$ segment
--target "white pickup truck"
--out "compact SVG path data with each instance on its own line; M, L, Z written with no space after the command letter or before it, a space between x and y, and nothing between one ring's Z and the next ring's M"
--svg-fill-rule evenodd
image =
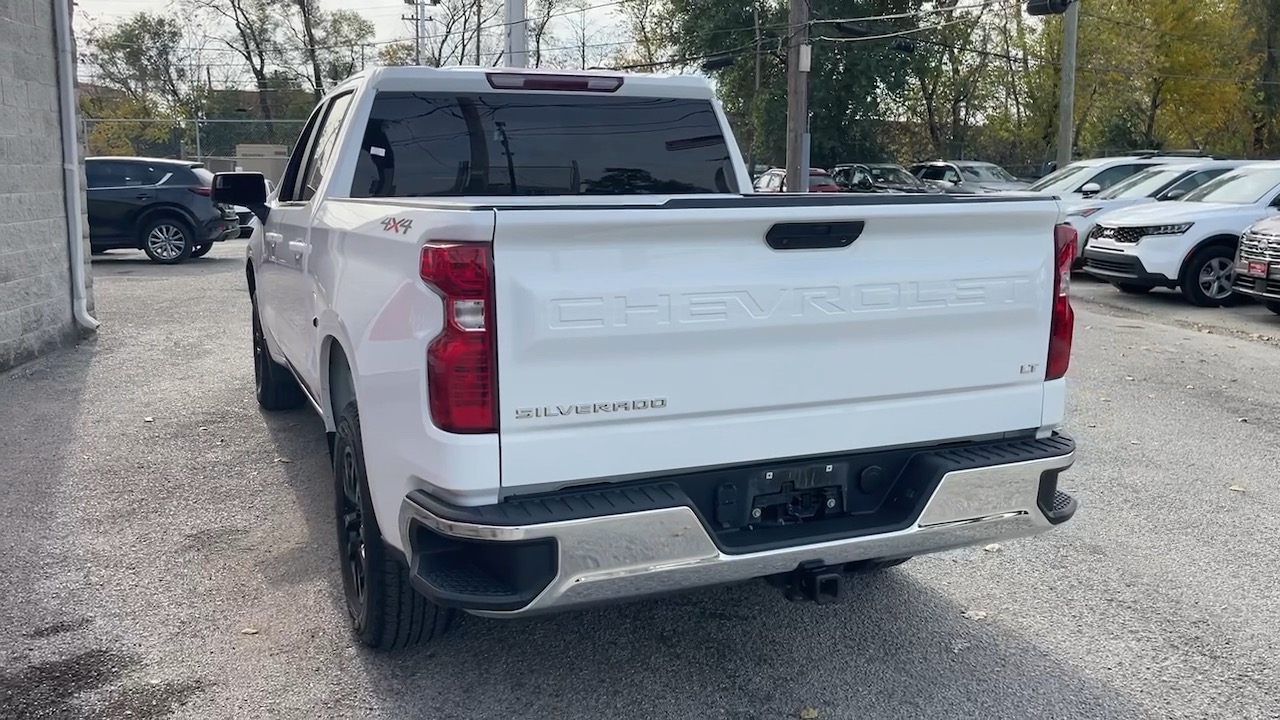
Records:
M754 578L770 578L795 597L823 601L838 597L843 575L896 565L915 555L1036 534L1071 518L1077 502L1058 487L1058 474L1073 464L1074 442L1055 431L1064 416L1073 316L1066 289L1077 240L1056 198L1032 195L754 194L737 144L708 82L696 77L483 69L378 68L346 80L323 99L301 134L283 177L269 197L260 173L219 173L214 199L251 208L259 218L247 251L257 397L267 411L310 404L323 416L332 450L336 530L347 604L358 638L376 648L397 648L442 634L455 613L516 617Z

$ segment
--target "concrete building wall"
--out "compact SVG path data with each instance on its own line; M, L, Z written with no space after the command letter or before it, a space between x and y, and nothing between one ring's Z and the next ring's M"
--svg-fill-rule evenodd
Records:
M78 331L72 315L72 287L64 186L58 82L58 59L52 3L65 0L0 0L0 371L78 338ZM89 258L87 224L83 222L83 238L87 266ZM83 171L81 167L81 206L83 210Z

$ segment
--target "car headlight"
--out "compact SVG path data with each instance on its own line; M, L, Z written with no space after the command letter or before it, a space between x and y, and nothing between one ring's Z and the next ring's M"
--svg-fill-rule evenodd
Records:
M1153 226L1145 229L1144 234L1148 236L1159 235L1177 235L1185 233L1193 226L1192 222L1187 223Z

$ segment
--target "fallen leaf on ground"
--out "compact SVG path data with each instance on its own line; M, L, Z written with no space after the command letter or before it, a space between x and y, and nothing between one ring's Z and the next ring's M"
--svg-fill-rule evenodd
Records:
M244 635L254 635L259 634L259 630L254 628L243 628L240 632Z
M1229 487L1230 492L1231 491L1240 493L1244 493L1248 490L1242 486L1238 485L1233 485Z
M149 416L148 417L144 417L143 421L146 423L150 423L154 422L154 418Z
M993 543L985 546L983 549L987 552L997 552L1001 550L1001 545L997 543Z
M971 620L982 620L988 618L988 613L980 610L967 610L961 613L963 618Z
M1125 380L1128 381L1133 381L1136 379L1132 376L1125 376Z
M819 717L819 711L815 708L806 706L799 711L799 718L802 720L817 720Z
M293 462L289 459L281 457L276 457L278 458L275 458L274 462L279 463L289 463Z
M1237 419L1237 422L1243 423L1247 423L1249 422L1248 418L1244 417L1242 417Z

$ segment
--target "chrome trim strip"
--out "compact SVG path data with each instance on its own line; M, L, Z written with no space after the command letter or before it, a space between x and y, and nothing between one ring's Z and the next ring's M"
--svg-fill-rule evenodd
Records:
M1063 456L952 472L945 475L915 524L901 531L732 556L720 551L692 509L683 506L593 518L522 526L475 525L441 518L406 499L400 507L400 528L411 568L410 527L415 521L445 535L499 542L554 537L559 544L559 573L546 589L526 607L515 611L473 611L477 616L518 617L665 592L740 581L790 571L808 559L833 564L925 554L1038 534L1054 527L1036 506L1041 473L1066 469L1074 463L1074 452Z

